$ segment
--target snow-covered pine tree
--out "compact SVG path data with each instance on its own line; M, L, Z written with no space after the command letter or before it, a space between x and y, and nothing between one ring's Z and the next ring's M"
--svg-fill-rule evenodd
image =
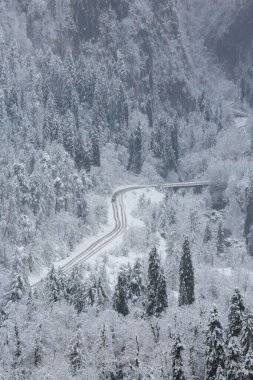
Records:
M237 337L239 336L241 332L245 309L243 297L240 292L241 291L237 288L236 288L233 295L231 299L231 303L228 316L228 336L231 337Z
M185 238L185 240L183 246L183 252L180 263L179 270L179 306L190 305L195 301L194 286L194 272L188 238Z
M101 277L99 277L95 282L93 287L94 301L94 305L98 308L96 309L101 310L105 307L107 300L108 302L108 297L104 289L103 283Z
M253 380L253 351L251 350L249 350L244 360L243 367L243 373L244 375L243 380Z
M81 369L84 363L84 359L83 344L81 335L80 331L77 331L75 336L72 341L69 350L69 359L71 370L72 375L74 376L78 374L78 373Z
M240 335L241 342L242 352L245 356L249 351L252 351L253 349L253 315L248 312L245 316L243 320L241 332L241 337Z
M252 247L251 243L249 246L249 240L251 228L253 224L253 179L251 178L250 186L249 187L246 192L246 214L244 228L244 235L246 239L246 243L248 248L248 252L252 257L253 255L253 253L250 248Z
M36 310L36 307L34 301L34 297L31 289L30 287L28 294L26 306L27 308L27 318L28 322L30 322Z
M224 234L222 226L222 224L220 221L217 234L217 255L219 256L224 253Z
M124 280L122 273L119 273L115 290L113 297L113 307L118 313L123 315L124 316L128 315L129 313L129 311L127 303L127 297Z
M226 354L226 372L227 380L243 380L242 374L241 361L241 352L240 343L237 337L231 337L227 345Z
M132 133L130 138L129 141L129 158L128 163L127 170L131 170L137 174L141 173L142 161L142 134L140 122L139 122L137 127L133 133Z
M23 260L24 253L22 248L16 248L16 249L12 265L12 270L11 277L10 288L8 296L8 299L12 301L12 302L16 302L20 300L28 289L29 289L27 276L26 275Z
M224 370L220 365L217 370L217 371L216 375L215 380L227 380L224 374Z
M145 287L143 281L143 269L141 263L139 259L137 259L134 265L131 273L130 286L131 302L136 302L140 300L143 296L145 291Z
M181 342L180 337L177 337L173 345L171 353L172 360L171 377L172 380L185 380L186 378L184 374L183 367L182 354L182 350L183 352L184 348Z
M142 134L140 122L139 123L137 129L135 130L134 137L135 135L134 144L134 170L137 174L141 172L142 162Z
M105 324L99 329L99 336L94 346L94 354L99 374L99 378L104 379L111 379L115 378L116 370L116 365L115 354L113 348L111 333Z
M93 126L93 128L90 134L90 139L92 155L92 165L96 167L100 167L100 150L99 133L98 128L95 126Z
M166 283L164 275L161 269L160 261L158 255L156 247L153 247L149 255L148 281L147 290L147 297L146 312L148 316L159 315L167 308L168 304L167 298Z
M223 329L220 321L220 317L216 306L213 306L209 320L208 327L206 335L206 344L205 342L206 347L205 351L206 361L205 376L205 380L215 380L217 375L218 368L221 366L223 370L225 367L225 357L224 346Z
M22 274L14 273L10 286L9 298L12 302L16 302L20 300L26 291L27 290L27 286Z
M63 272L59 269L57 272L54 267L53 265L48 273L45 281L45 285L48 292L48 296L50 301L55 302L62 300L63 298L67 299L67 288L66 277Z
M75 147L75 163L78 170L79 171L84 168L85 168L86 164L85 148L81 132L79 131L77 134L76 138Z
M67 298L68 302L74 306L78 313L84 311L86 304L86 296L85 287L82 280L82 276L80 271L79 268L75 267L74 268L67 280L67 290L66 288Z
M76 135L76 131L75 120L74 116L70 110L68 110L64 116L63 121L63 144L66 150L70 155L72 157L74 157L75 149Z
M14 327L14 342L15 346L13 360L13 366L15 369L20 367L21 364L22 348L21 340L20 339L19 328L17 324L17 322Z
M39 327L35 337L34 348L34 364L36 367L40 365L42 361L43 347L42 340L40 332L41 328L41 325L39 325Z

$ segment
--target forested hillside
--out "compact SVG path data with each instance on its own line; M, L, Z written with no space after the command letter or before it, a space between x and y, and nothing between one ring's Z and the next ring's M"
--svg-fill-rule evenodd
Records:
M253 136L252 121L253 91L253 10L251 1L193 0L0 0L0 7L0 238L0 379L46 379L160 379L251 380L253 375L251 292L253 288ZM51 264L70 256L77 244L97 234L108 221L108 200L115 187L140 183L159 183L199 180L210 181L209 188L200 193L192 190L164 191L159 203L141 194L132 213L142 226L126 230L119 247L106 251L102 263L76 268L69 277ZM49 268L46 278L36 286L30 287L29 277L38 274L41 268ZM109 272L123 256L125 264L110 277Z

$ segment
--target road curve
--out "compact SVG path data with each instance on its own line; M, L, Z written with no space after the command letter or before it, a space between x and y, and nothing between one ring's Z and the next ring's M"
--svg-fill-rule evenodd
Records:
M206 181L198 181L194 182L190 182L170 183L158 185L135 185L126 187L116 191L113 193L111 203L112 201L112 206L115 225L112 231L102 237L92 244L82 252L71 260L60 269L66 274L72 273L71 272L75 266L83 264L86 261L91 257L95 255L106 247L126 229L127 225L127 221L126 212L124 207L123 196L127 192L144 188L154 188L158 187L175 189L195 187L196 188L201 187L205 187L210 184Z

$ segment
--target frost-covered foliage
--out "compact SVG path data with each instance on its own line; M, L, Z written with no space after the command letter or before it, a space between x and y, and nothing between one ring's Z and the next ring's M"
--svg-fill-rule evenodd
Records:
M253 371L252 347L253 319L245 304L252 308L253 274L253 134L252 119L253 91L252 56L252 3L248 0L165 0L1 0L0 5L1 20L0 35L0 272L0 377L7 380L82 379L201 379L220 380L251 379ZM141 196L131 218L139 218L139 224L128 228L120 244L104 257L103 268L90 265L76 269L68 276L51 263L66 258L81 240L98 233L108 220L108 199L114 187L129 183L155 183L209 179L209 189L166 190L162 201L153 202L152 197ZM31 289L28 276L37 272L42 266L50 268L45 279ZM212 312L208 323L208 311L212 302L218 305ZM236 286L242 289L244 300Z

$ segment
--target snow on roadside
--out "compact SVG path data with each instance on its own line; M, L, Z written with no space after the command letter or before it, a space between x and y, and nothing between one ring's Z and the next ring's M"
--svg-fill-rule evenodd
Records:
M158 191L154 188L143 188L127 192L127 193L123 195L123 199L127 216L128 228L135 226L138 227L143 227L143 223L132 216L132 212L136 207L139 197L144 194L155 202L159 202L163 198L163 194ZM105 235L111 232L115 225L115 224L111 202L111 197L109 197L107 201L108 205L108 219L107 224L100 228L99 232L94 235L86 237L81 243L77 245L71 254L66 258L62 260L54 262L52 263L56 268L65 266L68 262L76 257L85 250L92 244ZM90 268L98 265L98 260L103 262L104 256L108 254L108 249L113 250L122 243L123 234L116 238L103 250L99 251L99 253L89 259L87 262ZM40 281L47 275L49 268L45 267L40 268L40 271L29 275L29 281L31 285L33 285ZM121 266L130 262L134 262L136 258L136 254L134 254L131 261L130 253L128 258L123 256L119 257L113 257L113 267L118 268L115 272L116 274ZM122 186L115 190L115 192L126 187ZM134 187L139 185L133 185Z
M107 274L108 282L111 288L115 287L116 278L121 267L129 264L133 265L137 258L144 258L145 253L139 251L135 248L131 250L125 256L123 250L124 236L129 230L134 229L138 233L143 234L145 226L143 222L135 217L134 218L133 212L136 208L138 204L139 199L143 194L148 199L149 197L152 201L152 203L159 203L164 198L164 194L160 192L155 188L151 188L136 189L128 192L123 195L123 200L127 218L127 230L116 239L107 247L91 258L86 263L86 267L88 264L88 270L87 274L98 272L101 267L105 264ZM163 247L159 246L159 253L163 255L165 251L165 246ZM116 251L120 249L120 253Z

